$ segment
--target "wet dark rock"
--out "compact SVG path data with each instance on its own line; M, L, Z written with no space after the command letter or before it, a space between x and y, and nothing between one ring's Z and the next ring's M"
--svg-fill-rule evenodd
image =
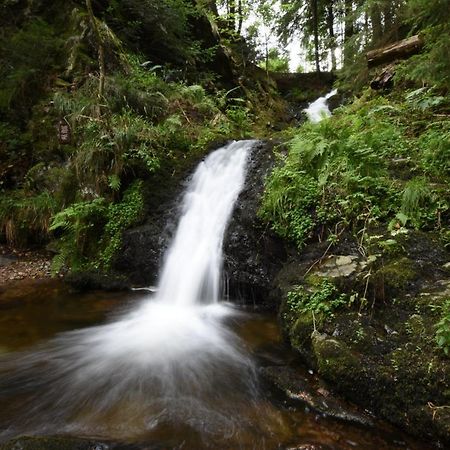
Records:
M281 94L288 96L294 91L299 89L308 97L304 99L308 101L313 101L319 96L318 93L326 93L331 87L336 78L334 74L330 72L312 73L283 73L271 72L270 76L274 79Z
M0 445L0 450L145 450L155 450L162 449L163 447L151 444L142 445L142 446L131 444L117 443L108 441L104 442L95 440L66 437L20 437Z
M331 447L327 445L319 444L301 444L297 446L291 446L286 449L287 450L336 450L336 447Z
M282 263L286 256L283 243L259 219L257 213L259 209L264 188L264 180L274 165L273 143L265 143L261 142L256 145L251 154L249 161L245 187L238 198L232 218L225 236L224 247L224 270L227 278L230 297L237 299L241 302L268 308L274 308L278 302L277 296L273 294L273 280Z
M293 368L286 366L274 366L261 369L263 376L273 384L292 400L300 402L309 408L323 415L323 416L354 423L365 426L369 426L373 425L372 419L368 416L360 412L334 397L326 390L326 395L313 387L312 382Z
M344 104L345 100L345 96L344 95L340 93L336 93L336 94L330 97L327 102L328 107L331 112L332 112L339 107Z
M75 289L81 291L95 290L98 289L112 291L125 290L129 288L129 281L127 277L122 274L116 273L106 273L99 271L89 270L91 271L75 272L70 273L65 276L64 281L69 284Z
M16 260L17 262L17 258L13 256L1 256L0 254L0 266L6 266L15 262Z

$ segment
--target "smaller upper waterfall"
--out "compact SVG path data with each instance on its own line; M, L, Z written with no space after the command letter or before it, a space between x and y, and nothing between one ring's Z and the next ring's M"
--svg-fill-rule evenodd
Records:
M308 106L308 108L304 109L308 117L309 121L316 123L320 122L323 118L331 116L331 113L328 107L327 100L333 96L337 94L337 89L334 89L326 95L317 99Z

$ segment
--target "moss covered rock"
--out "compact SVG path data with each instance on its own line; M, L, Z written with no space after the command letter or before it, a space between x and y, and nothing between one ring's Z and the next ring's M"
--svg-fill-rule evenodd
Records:
M443 349L438 346L437 335L438 323L446 324L441 320L450 298L450 277L444 266L449 257L433 238L422 233L411 233L396 241L394 252L391 244L383 244L388 238L378 235L376 247L371 249L378 257L364 259L350 255L344 262L355 266L347 274L327 277L327 264L317 265L305 275L299 272L296 283L293 276L292 288L310 298L325 281L334 285L333 295L321 299L327 302L334 302L344 294L348 300L353 296L354 301L335 303L331 313L318 318L290 303L287 294L280 312L280 319L285 337L306 363L316 370L339 393L376 414L420 436L429 436L444 443L450 443L450 362ZM332 272L336 270L338 258L332 257ZM353 264L361 259L364 264Z

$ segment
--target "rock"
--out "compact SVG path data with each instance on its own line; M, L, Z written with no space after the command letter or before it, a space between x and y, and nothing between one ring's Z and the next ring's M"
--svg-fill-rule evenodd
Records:
M332 96L327 100L327 104L330 111L332 112L337 108L342 105L343 105L345 99L343 95L339 93L336 94Z
M325 416L348 422L356 423L360 425L369 426L373 425L372 419L368 416L360 412L334 397L327 391L322 388L314 389L310 380L297 371L287 366L275 366L261 369L263 376L286 394L290 399L301 402L311 409Z
M368 264L356 256L354 255L336 255L328 258L314 273L319 276L331 278L337 278L348 277L363 269L366 265Z
M288 281L283 291L313 288L318 276L331 280L339 293L364 295L369 304L352 304L340 306L328 317L317 316L314 325L311 315L288 307L285 300L280 313L283 334L304 361L337 392L346 398L394 424L422 437L429 436L443 445L450 444L450 409L446 407L450 401L450 365L443 351L436 345L436 325L442 317L442 309L450 294L450 276L444 266L448 261L448 254L434 235L411 231L407 234L396 234L395 241L385 234L368 236L368 254L377 258L362 258L348 245L333 249L338 253L320 265L316 263L324 253L323 246L316 244L317 252L310 245L298 258L296 263L290 262L290 273L285 266L281 271ZM305 278L304 273L315 263Z
M334 448L327 445L319 444L301 444L298 446L289 447L285 450L331 450Z
M79 291L84 291L98 289L111 291L124 290L129 288L129 281L127 277L121 274L112 272L110 273L106 273L98 271L90 270L91 271L71 272L65 276L64 281Z
M269 305L273 308L276 304L272 296L274 275L279 268L284 257L284 248L280 240L263 226L257 216L260 200L264 187L264 178L273 165L273 144L258 142L250 154L246 184L237 202L233 216L224 239L224 265L230 297L250 304L267 307ZM126 275L130 284L143 286L155 284L160 269L162 256L174 233L179 214L179 203L183 189L187 183L183 181L175 190L177 193L149 216L146 224L127 231L123 234L123 246L113 265L114 271Z
M0 445L0 450L142 450L153 450L162 449L162 447L153 444L140 446L132 444L117 443L108 441L104 442L96 440L92 440L69 437L20 437Z
M248 165L246 181L245 186L238 199L224 241L224 268L228 281L230 296L235 298L244 303L273 308L278 302L271 297L275 275L286 256L282 241L263 225L257 215L264 189L264 181L274 164L273 144L259 142L252 151Z
M14 256L11 255L7 256L0 256L0 267L5 266L7 266L17 261L17 258Z

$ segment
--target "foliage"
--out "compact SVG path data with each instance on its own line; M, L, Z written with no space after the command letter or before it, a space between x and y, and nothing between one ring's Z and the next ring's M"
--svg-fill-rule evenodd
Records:
M299 287L287 293L287 307L290 312L296 312L297 314L308 313L318 314L328 317L332 316L335 310L343 306L348 305L351 300L347 295L339 293L336 287L329 281L324 279L313 292L309 292L303 287Z
M393 225L410 225L418 229L444 229L449 212L448 175L448 166L441 155L447 154L449 121L441 118L438 124L428 125L427 118L433 117L433 107L423 108L404 100L393 97L389 99L367 95L349 106L336 111L336 115L317 124L304 124L294 135L289 145L289 154L281 157L280 166L268 177L260 214L280 236L288 238L301 247L310 235L316 235L318 239L339 235L346 227L356 232L369 226L392 221ZM401 168L402 164L408 164L407 175ZM418 174L410 180L411 174Z
M442 315L440 320L436 326L436 340L438 347L442 349L444 353L448 356L450 355L450 300L447 300L442 307Z
M268 71L273 72L289 72L289 61L288 56L283 54L276 48L273 48L269 50L265 61L261 61L259 64L260 67Z
M191 28L191 21L200 13L194 3L182 0L162 0L158 1L150 0L127 0L123 1L113 0L109 4L105 19L123 40L132 45L133 50L144 53L153 61L162 62L171 62L177 64L183 64L187 61L193 65L195 59L202 57L200 44L193 36Z
M425 47L424 51L406 61L399 72L399 76L404 79L414 81L421 85L426 83L430 86L435 86L448 91L450 88L450 13L447 0L409 0L406 12L406 18L409 22L413 32L419 32L425 41Z
M50 220L56 209L56 204L55 200L49 191L45 190L39 194L29 194L22 190L16 190L7 194L0 192L0 231L9 245L23 247L33 242L38 243L46 239L48 235Z
M90 267L100 268L105 270L109 269L113 258L120 249L123 231L129 227L136 224L142 215L144 203L142 192L142 181L137 181L126 190L121 201L114 203L109 203L102 197L89 201L74 203L55 215L52 221L50 230L59 233L59 252L53 260L52 268L54 272L58 272L66 263L74 270Z
M405 185L402 196L402 202L400 210L405 217L410 220L412 225L416 228L419 228L423 225L427 218L427 213L435 211L435 203L433 200L432 192L429 186L429 182L424 178L414 178Z
M48 72L56 67L58 58L61 52L63 41L55 34L55 30L47 22L37 17L11 36L0 36L0 113L12 112L16 115L28 115L27 107L30 103L30 99L37 99L45 86L45 78Z
M319 201L319 193L317 185L313 177L301 171L297 172L292 169L287 165L275 169L268 180L260 214L263 219L272 221L273 230L283 237L291 239L296 243L298 247L301 247L308 237L314 226L314 221L312 214Z
M122 238L122 233L131 226L136 224L141 217L144 206L144 199L142 193L142 181L137 181L130 186L125 192L122 201L115 203L111 203L108 207L107 216L107 220L100 245L101 248L100 255L96 261L97 266L101 266L104 269L109 269L112 261L114 257L121 248Z
M104 223L107 209L105 199L100 197L90 201L85 201L74 203L58 213L54 216L50 227L50 231L57 231L61 234L58 245L59 252L54 258L52 264L52 272L58 272L63 268L64 264L69 263L72 269L78 269L87 263L88 256L94 253L91 248L95 240L92 238L97 236L98 230Z

